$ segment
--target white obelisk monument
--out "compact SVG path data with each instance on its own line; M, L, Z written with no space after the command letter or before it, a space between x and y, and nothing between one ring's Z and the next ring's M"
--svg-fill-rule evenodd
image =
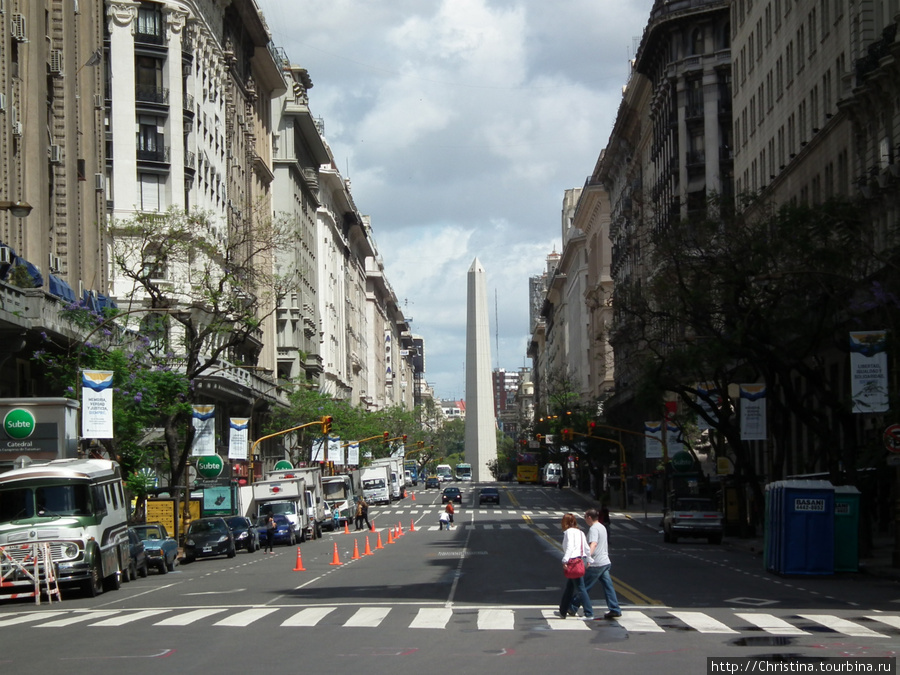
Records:
M466 346L465 439L465 452L466 462L472 465L473 481L482 482L494 480L487 463L497 460L496 428L491 373L490 334L485 270L476 257L468 271L467 334Z

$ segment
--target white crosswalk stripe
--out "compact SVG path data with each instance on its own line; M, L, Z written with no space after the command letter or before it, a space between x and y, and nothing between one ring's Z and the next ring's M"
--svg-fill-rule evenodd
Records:
M182 627L210 622L215 627L246 627L272 616L280 627L377 628L388 620L404 622L412 629L443 629L474 624L482 631L540 630L563 631L621 629L637 634L661 633L685 629L671 626L672 617L677 619L690 629L703 634L717 635L746 633L782 636L822 636L821 631L809 630L809 623L824 627L835 634L857 638L877 638L896 637L900 629L900 614L874 614L846 617L830 614L776 614L761 612L732 612L723 608L711 611L681 610L658 607L624 610L622 617L607 621L582 621L571 617L564 620L556 616L553 608L522 607L423 607L378 605L358 607L324 605L299 608L281 607L214 607L185 609L153 608L134 610L58 610L0 614L0 626L9 632L17 628L59 628L80 624L95 627L135 625L144 622L161 627ZM868 621L877 622L885 632L880 632L864 625Z

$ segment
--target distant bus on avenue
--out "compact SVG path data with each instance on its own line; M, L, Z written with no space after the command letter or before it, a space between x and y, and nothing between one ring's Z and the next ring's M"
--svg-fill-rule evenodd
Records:
M527 465L519 464L517 468L517 481L519 484L526 483L539 483L540 479L540 473L537 465Z
M465 463L460 463L456 465L456 480L461 481L472 481L472 468L471 464Z

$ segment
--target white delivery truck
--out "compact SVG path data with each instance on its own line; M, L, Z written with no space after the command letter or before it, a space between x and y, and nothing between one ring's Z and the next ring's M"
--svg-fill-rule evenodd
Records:
M320 538L325 520L325 506L324 502L321 470L321 466L311 466L270 472L267 476L267 480L287 480L302 478L306 483L305 504L308 523L305 535L307 539Z
M341 526L353 521L355 514L356 497L361 494L359 470L354 470L347 473L322 477L324 500L330 504L333 511L337 513L337 524Z
M373 460L371 466L381 465L389 467L390 475L390 483L391 499L398 500L406 496L406 488L402 458L387 457Z
M390 504L391 500L391 488L390 467L386 465L381 464L366 467L361 469L360 476L363 497L368 504Z
M306 484L303 478L266 480L240 488L239 495L242 514L256 522L270 512L274 515L282 514L291 522L294 541L291 544L304 540L309 527L309 520L306 507Z

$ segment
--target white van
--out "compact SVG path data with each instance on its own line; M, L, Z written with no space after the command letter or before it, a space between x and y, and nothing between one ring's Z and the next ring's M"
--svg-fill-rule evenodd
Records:
M554 463L548 463L542 468L541 475L541 481L543 485L552 486L559 486L562 479L562 468L560 464Z

